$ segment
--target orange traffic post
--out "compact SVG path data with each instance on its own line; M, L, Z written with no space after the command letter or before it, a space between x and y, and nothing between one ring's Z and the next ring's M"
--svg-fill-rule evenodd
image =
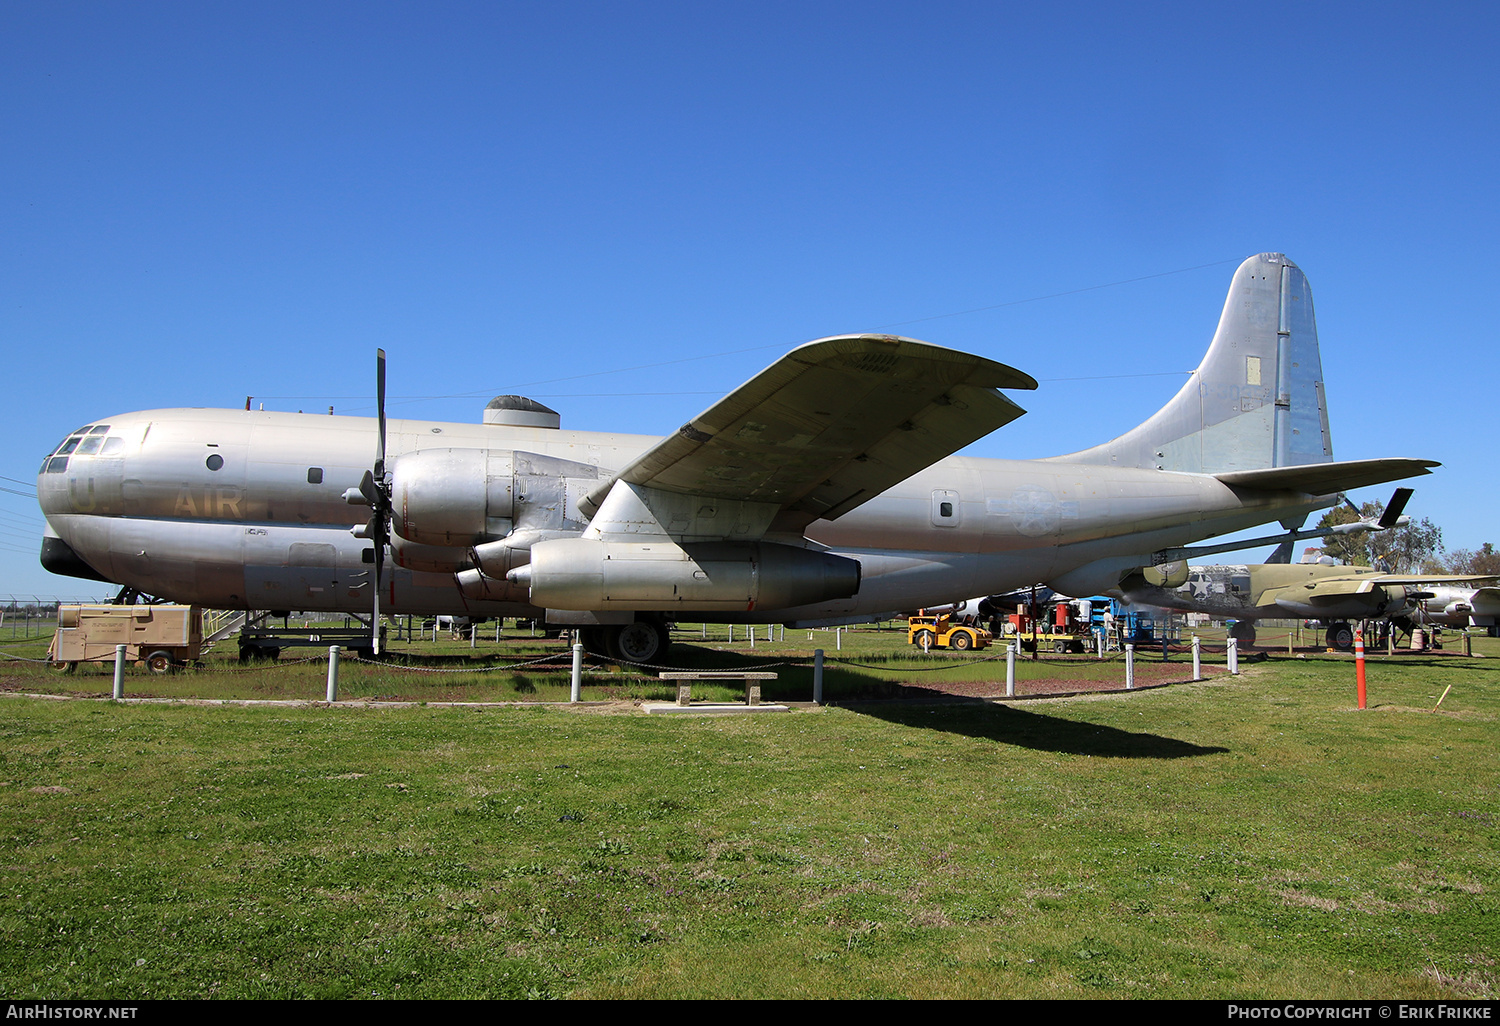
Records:
M1362 630L1359 626L1355 628L1355 653L1358 708L1362 710L1366 708L1366 682L1365 651Z

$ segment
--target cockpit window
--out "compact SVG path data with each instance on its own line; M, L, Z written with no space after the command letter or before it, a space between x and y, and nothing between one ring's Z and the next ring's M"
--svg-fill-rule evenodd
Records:
M68 462L68 457L64 456L54 456L47 460L45 466L45 472L49 474L66 472Z
M102 436L91 434L83 439L74 453L78 455L92 454L98 451L103 443L104 439Z
M106 425L98 425L89 429L88 433L91 435L97 435L106 434L109 429L109 425L105 424Z
M72 453L78 446L82 439L80 436L73 436L68 439L58 451L58 455L65 456Z
M100 454L105 456L117 454L123 450L124 446L124 440L118 436L110 436L104 442Z

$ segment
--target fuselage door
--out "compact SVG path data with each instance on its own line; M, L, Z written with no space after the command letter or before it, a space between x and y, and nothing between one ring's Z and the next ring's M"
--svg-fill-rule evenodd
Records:
M955 528L961 525L961 506L957 490L939 489L932 492L931 520L933 526Z

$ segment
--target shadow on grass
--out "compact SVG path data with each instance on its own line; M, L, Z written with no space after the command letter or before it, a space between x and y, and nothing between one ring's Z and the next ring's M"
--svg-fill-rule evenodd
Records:
M1227 753L1229 749L1218 746L1203 746L1154 734L1132 732L1004 706L981 703L955 703L932 707L894 703L854 707L853 711L902 726L955 733L1034 750L1057 753L1133 759L1180 759Z

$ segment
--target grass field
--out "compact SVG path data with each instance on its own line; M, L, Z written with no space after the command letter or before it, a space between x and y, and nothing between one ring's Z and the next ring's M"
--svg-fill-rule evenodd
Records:
M0 990L13 999L37 997L1496 997L1500 945L1499 642L1482 639L1472 660L1444 654L1371 659L1369 710L1354 710L1352 661L1343 657L1272 658L1231 677L1138 692L999 704L878 701L749 717L654 717L614 704L485 708L141 705L10 697L0 701ZM435 701L456 692L502 700L566 697L566 673L434 677L357 664L346 668L346 689ZM216 692L215 697L320 697L322 665L248 669L217 666L164 680L132 675L131 690ZM927 664L875 632L845 638L845 654L881 668L831 671L839 695L901 694ZM6 689L107 694L108 669L63 676L28 664L2 668ZM1082 656L1040 662L1037 673L1098 675L1097 661ZM655 685L622 676L585 694L648 698ZM788 642L756 653L768 661L808 648L788 630ZM942 672L1004 677L1003 661ZM700 646L673 655L707 664L726 658Z

